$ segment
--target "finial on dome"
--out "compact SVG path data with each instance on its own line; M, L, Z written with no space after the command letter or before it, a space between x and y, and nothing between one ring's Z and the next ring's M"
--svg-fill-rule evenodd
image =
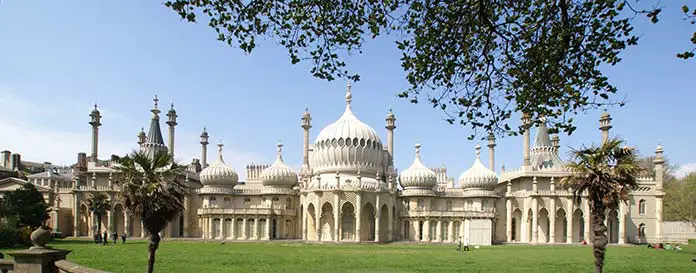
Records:
M154 108L150 111L155 115L157 115L161 112L160 111L158 108L158 104L159 100L157 95L155 95L153 100L154 104Z
M221 153L224 145L222 142L222 140L219 140L218 145L217 143L218 148L218 152Z
M94 110L98 110L98 106L96 101L95 100L94 106Z
M345 97L347 105L351 105L350 104L352 100L351 85L350 81L348 81L347 85L347 89Z
M480 158L480 154L481 146L477 143L476 147L475 145L476 155L477 159Z
M305 105L305 112L309 112L308 107L308 105Z
M281 143L283 142L279 140L277 144L277 149L278 155L281 155L282 151L282 147L285 146Z
M416 157L420 158L420 151L421 145L418 141L415 145Z

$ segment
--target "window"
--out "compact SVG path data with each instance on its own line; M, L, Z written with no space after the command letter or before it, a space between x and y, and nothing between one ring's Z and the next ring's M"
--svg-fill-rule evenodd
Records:
M642 198L639 202L639 214L641 215L645 215L646 211L646 201L643 199Z
M485 211L487 209L488 205L488 200L482 200L481 211Z
M447 205L446 209L449 211L453 210L452 209L452 200L448 200L446 204Z
M231 201L230 200L230 198L228 197L224 197L224 201L227 202Z
M417 204L417 208L420 209L424 209L425 206L424 201L423 199L418 199Z
M639 226L638 234L641 239L644 239L646 236L646 225L643 223L642 222Z

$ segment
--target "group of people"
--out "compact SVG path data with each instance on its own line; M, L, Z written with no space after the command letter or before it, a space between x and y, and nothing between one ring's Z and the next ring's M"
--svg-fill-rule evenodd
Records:
M468 238L465 238L463 244L462 242L462 238L460 235L459 239L459 243L457 249L458 252L466 251L470 251L469 246Z
M96 232L94 236L94 240L96 244L100 244L107 245L109 240L108 239L108 234L105 230L103 233ZM113 232L112 235L113 244L116 244L119 237L117 232ZM127 243L126 242L127 235L125 233L120 236L123 244Z
M657 243L659 244L648 244L648 248L657 249L671 250L675 250L679 251L683 249L681 247L678 243L674 246L673 246L668 243L663 245L662 243Z

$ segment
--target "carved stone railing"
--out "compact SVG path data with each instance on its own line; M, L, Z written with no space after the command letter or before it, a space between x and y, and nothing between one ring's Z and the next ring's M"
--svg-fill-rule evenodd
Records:
M495 218L495 211L492 209L488 209L483 211L462 211L440 210L424 210L402 211L400 214L401 217L422 217L445 218Z
M293 216L297 215L296 210L292 209L266 208L200 208L197 212L199 215L204 214L227 215L282 215Z

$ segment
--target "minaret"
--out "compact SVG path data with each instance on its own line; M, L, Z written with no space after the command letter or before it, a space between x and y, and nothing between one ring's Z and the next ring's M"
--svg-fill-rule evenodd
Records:
M307 177L312 174L310 173L309 152L309 131L312 126L310 121L312 120L311 115L308 110L308 107L305 107L305 111L301 117L302 123L301 127L304 131L303 142L303 161L300 174L302 176Z
M655 156L653 160L654 166L656 187L656 191L662 191L663 187L664 167L665 160L663 154L663 147L659 143L655 151Z
M389 112L385 120L386 120L386 124L385 128L387 129L388 153L389 151L390 158L389 162L390 166L393 166L394 151L393 146L393 137L394 129L396 128L395 123L396 118L390 106Z
M146 133L144 131L144 127L141 127L141 131L138 134L138 143L140 148L142 148L142 146L147 140Z
M529 114L523 112L522 117L522 124L524 132L523 135L524 140L523 153L523 166L530 166L530 132L530 128L531 122Z
M201 165L202 169L206 168L208 166L207 161L207 146L209 143L209 136L207 132L205 127L204 126L202 134L200 135L201 139L200 144L202 145L201 148Z
M603 144L607 142L609 138L609 130L612 128L611 123L612 118L611 118L609 113L605 110L602 114L599 120L600 124L599 128L602 132L602 142Z
M92 127L92 142L91 159L94 163L98 161L98 132L99 128L102 124L100 122L101 116L96 104L95 102L94 107L94 108L90 114L91 120L89 123Z
M552 135L551 142L553 146L553 150L556 155L558 155L559 154L560 144L559 145L560 140L558 134L556 133Z
M176 122L176 118L178 117L174 108L174 104L172 103L170 109L167 114L168 120L166 123L169 127L168 136L169 147L169 151L173 158L174 154L175 132L175 127L178 123Z
M489 148L489 169L495 172L495 166L494 164L495 160L495 156L494 149L496 145L495 141L496 141L495 135L491 132L488 137L488 143L487 147Z

